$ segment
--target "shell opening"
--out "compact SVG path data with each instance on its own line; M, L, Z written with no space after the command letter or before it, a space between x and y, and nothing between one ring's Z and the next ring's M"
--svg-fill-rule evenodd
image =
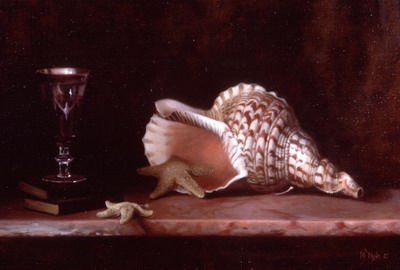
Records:
M342 192L345 194L350 196L354 198L360 198L362 197L364 193L363 188L358 185L353 179L351 176L344 172L340 172L338 175L338 182L341 183L342 183Z

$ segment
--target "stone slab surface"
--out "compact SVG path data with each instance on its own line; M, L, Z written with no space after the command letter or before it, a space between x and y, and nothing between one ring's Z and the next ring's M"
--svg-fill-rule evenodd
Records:
M138 218L127 224L121 226L118 219L100 219L96 217L97 210L61 216L53 216L23 209L22 198L2 198L0 202L0 237L37 236L107 236L111 235L150 236L367 236L400 235L400 190L394 189L379 190L360 201L317 193L308 194L298 193L287 194L279 196L271 194L234 196L233 194L221 194L200 199L185 195L178 195L174 194L157 200L147 201L148 194L132 192L125 195L124 200L150 204L150 208L154 210L154 214L149 218Z

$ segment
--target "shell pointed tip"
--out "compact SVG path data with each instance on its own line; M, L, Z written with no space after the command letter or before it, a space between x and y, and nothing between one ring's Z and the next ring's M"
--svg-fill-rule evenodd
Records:
M363 188L359 187L361 188L358 188L354 194L354 198L358 199L363 197L364 196L364 192Z

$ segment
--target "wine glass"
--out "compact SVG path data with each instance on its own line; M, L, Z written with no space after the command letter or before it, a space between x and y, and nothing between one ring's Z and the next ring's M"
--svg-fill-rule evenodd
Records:
M58 163L58 174L45 176L41 179L49 182L62 183L74 183L86 180L86 176L70 174L70 163L74 160L70 153L70 146L76 136L78 116L82 101L84 96L89 70L81 68L65 67L55 67L53 68L46 68L37 70L36 73L38 76L43 98L54 109L58 122L58 134L56 138L59 152L55 159Z

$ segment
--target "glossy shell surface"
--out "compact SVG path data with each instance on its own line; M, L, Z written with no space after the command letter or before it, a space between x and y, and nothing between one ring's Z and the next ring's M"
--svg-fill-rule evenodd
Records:
M143 139L146 155L151 165L163 163L174 155L191 163L203 164L211 167L216 171L213 175L198 180L200 185L208 192L224 189L237 180L245 178L250 186L254 189L261 192L279 192L291 186L302 187L309 187L314 186L328 193L342 192L353 197L361 196L362 190L347 173L339 172L327 159L321 159L316 146L312 139L300 128L298 121L293 111L284 99L280 98L273 92L268 92L260 85L243 83L221 92L209 110L203 110L191 107L175 100L165 99L156 102L157 113L151 119L146 128L146 133Z

